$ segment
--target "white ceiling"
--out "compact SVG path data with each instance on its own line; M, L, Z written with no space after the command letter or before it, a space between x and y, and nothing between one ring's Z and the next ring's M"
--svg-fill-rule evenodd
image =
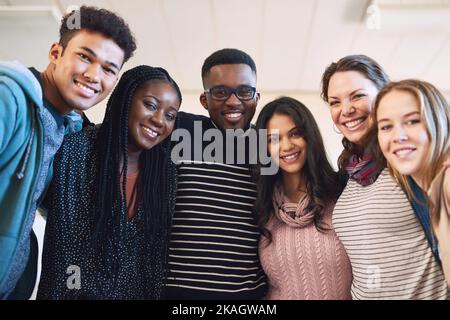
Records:
M422 78L433 83L448 95L450 90L450 1L417 0L403 1L388 0L391 10L382 10L383 25L381 30L373 31L367 29L364 21L365 13L370 1L362 0L130 0L110 0L88 1L66 0L0 0L0 6L56 5L63 11L69 5L89 4L107 8L117 12L127 20L138 41L138 50L126 68L139 64L162 65L173 75L185 93L198 93L201 89L200 69L205 58L215 50L225 47L234 47L246 51L255 59L258 69L258 84L260 92L271 94L294 94L315 92L319 90L321 74L329 63L345 55L359 53L366 54L376 59L395 80L407 77ZM49 13L0 13L0 59L5 60L15 59L42 69L46 66L48 50L52 42L57 41L58 23ZM447 3L447 6L429 8L419 5L425 1L429 3ZM395 6L391 3L415 3L414 7Z

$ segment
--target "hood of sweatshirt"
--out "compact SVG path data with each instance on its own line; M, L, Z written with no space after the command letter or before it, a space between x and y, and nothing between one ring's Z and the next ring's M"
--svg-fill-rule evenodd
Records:
M5 75L16 81L39 109L43 107L43 99L41 86L36 78L29 69L24 66L15 60L11 62L0 62L0 76Z

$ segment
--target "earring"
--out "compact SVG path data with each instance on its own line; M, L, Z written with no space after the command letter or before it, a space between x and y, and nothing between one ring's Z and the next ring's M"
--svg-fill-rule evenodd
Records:
M334 122L333 124L333 131L338 134L342 134L342 132L338 130Z

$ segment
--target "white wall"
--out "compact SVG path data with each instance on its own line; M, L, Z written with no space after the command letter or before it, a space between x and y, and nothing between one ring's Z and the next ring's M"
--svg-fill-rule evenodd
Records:
M35 223L34 221L33 230L34 230L38 240L38 252L39 250L38 259L37 278L35 286L35 288L32 295L31 300L34 300L36 297L39 280L41 272L41 262L43 245L43 241L45 229L45 221L38 211L36 214Z

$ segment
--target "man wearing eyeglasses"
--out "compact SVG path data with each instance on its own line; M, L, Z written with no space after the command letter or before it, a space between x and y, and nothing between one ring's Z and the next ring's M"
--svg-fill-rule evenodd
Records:
M205 151L212 140L222 146L224 154L239 151L233 144L227 143L225 131L240 129L244 136L251 128L251 123L260 96L256 89L256 67L252 58L246 53L236 49L222 49L209 56L205 61L202 68L202 76L204 91L200 96L200 101L204 108L208 110L210 118L181 112L178 114L179 128L189 132L192 145L189 159L183 158L178 167L177 197L172 224L165 292L165 299L259 299L264 296L266 289L266 280L258 259L258 248L259 232L252 212L256 193L256 187L251 178L248 163L221 161L209 161L198 157L198 150ZM213 132L214 139L205 139L203 133ZM243 152L249 153L248 142ZM202 135L196 135L201 125Z
M206 89L204 93L200 96L200 101L204 108L208 110L211 119L220 129L247 129L254 114L259 97L259 93L255 95L256 75L252 69L247 64L225 64L212 67L211 69L203 79L203 84Z

